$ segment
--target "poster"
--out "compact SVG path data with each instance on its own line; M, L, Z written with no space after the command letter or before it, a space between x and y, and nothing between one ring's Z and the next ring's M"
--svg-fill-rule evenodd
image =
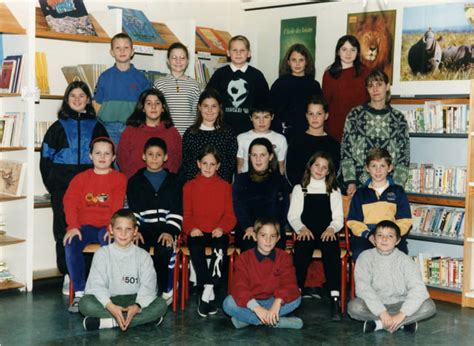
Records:
M313 60L315 59L315 48L316 26L316 17L307 17L303 18L298 18L281 20L280 43L280 64L290 46L297 43L304 44L312 56Z
M474 43L473 39L474 29L474 3L451 3L451 4L414 7L404 8L400 70L400 81L449 80L465 80L474 79Z
M388 76L390 81L392 81L393 69L393 60L396 14L396 10L389 10L387 11L369 12L348 14L347 33L355 36L358 40L360 44L361 50L360 54L362 63L370 69L382 69Z

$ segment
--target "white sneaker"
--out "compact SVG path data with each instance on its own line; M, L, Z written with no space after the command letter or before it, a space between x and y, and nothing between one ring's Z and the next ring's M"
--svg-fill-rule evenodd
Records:
M162 297L165 301L168 306L172 304L173 300L173 290L169 291L171 292L163 292Z
M64 279L62 289L62 294L66 296L69 296L69 291L70 279L68 274L67 273L64 277Z

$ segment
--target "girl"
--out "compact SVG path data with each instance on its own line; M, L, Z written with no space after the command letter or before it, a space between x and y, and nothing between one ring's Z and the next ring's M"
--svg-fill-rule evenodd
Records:
M354 107L367 101L369 99L364 83L370 70L360 62L360 45L357 39L351 35L344 35L337 41L335 52L335 61L328 67L323 76L323 95L329 104L330 116L327 122L327 132L340 142L342 137L343 129L347 113Z
M207 89L199 96L197 117L195 122L185 133L183 137L183 168L182 172L184 180L187 181L194 178L198 172L196 161L204 145L207 144L214 146L220 155L221 163L218 173L223 179L231 183L234 172L236 168L236 159L238 146L236 137L232 131L224 124L223 120L222 101L220 95L213 89Z
M53 213L53 232L56 245L56 263L60 273L65 274L62 294L69 295L69 278L66 263L63 241L66 231L66 224L64 212L63 199L66 190L73 177L80 172L92 167L92 162L88 154L89 145L93 139L108 135L103 125L97 121L95 111L91 103L92 95L86 84L80 81L74 81L66 88L61 107L58 112L58 120L49 128L44 137L41 150L40 169L43 182L51 197L51 202Z
M400 111L394 109L389 105L390 97L390 86L388 77L382 70L374 70L366 77L366 88L370 96L370 101L352 109L346 120L341 148L341 159L342 175L347 188L347 194L351 196L355 193L356 189L364 185L370 177L365 168L365 161L369 150L376 147L388 150L393 160L393 179L395 183L403 187L408 177L408 171L410 160L410 147L408 127L405 117Z
M288 221L297 234L297 238L294 249L294 260L298 285L302 291L302 295L308 295L308 288L304 287L307 272L315 247L321 250L324 270L331 297L331 316L333 320L341 320L339 297L341 269L340 251L338 238L336 233L343 228L343 210L342 197L337 185L334 167L331 156L323 152L316 152L307 163L301 185L296 185L293 189L288 217Z
M169 109L164 96L159 90L153 89L148 89L141 93L134 111L128 119L126 124L128 125L121 136L118 147L117 160L121 171L129 178L135 174L140 169L146 166L142 158L144 145L149 138L154 137L160 137L165 141L168 149L168 159L164 166L172 173L176 173L181 165L182 147L181 137L176 129L170 116Z
M285 236L284 227L288 210L289 198L288 186L285 178L279 173L277 161L274 153L273 146L269 140L265 138L256 138L251 143L249 149L249 171L238 175L235 180L233 187L233 203L239 226L236 236L236 241L239 248L243 251L254 248L256 243L256 234L253 226L257 218L271 216L277 219L282 228L281 236L276 246L281 249L285 249L286 236Z
M197 285L202 290L199 294L198 314L203 317L217 313L217 307L212 303L215 298L214 285L221 276L224 262L226 258L229 239L228 234L235 225L236 221L232 205L232 194L231 185L216 175L220 167L220 156L215 148L206 144L201 150L197 158L197 162L200 172L195 178L184 185L183 192L183 231L187 236L187 242L192 262L196 271ZM207 245L213 248L211 263L208 269L204 251Z
M168 103L173 121L181 136L188 127L194 123L196 114L196 110L199 97L201 91L198 82L185 74L189 61L189 54L186 46L179 42L174 42L169 48L167 54L167 64L170 70L170 74L157 80L154 84L154 88L160 90L164 95Z
M272 106L274 108L277 130L281 130L289 142L296 135L304 132L306 128L305 111L306 113L306 102L310 95L321 95L321 88L319 83L314 79L315 73L314 60L311 54L305 46L301 44L294 44L288 50L283 58L280 66L279 77L272 86L270 90Z

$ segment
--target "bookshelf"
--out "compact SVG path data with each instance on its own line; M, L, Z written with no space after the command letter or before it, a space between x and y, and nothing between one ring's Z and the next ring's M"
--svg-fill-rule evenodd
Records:
M413 229L409 235L409 249L410 255L417 255L426 251L432 256L450 257L457 258L463 257L464 272L463 289L441 285L427 284L430 296L434 299L465 305L463 292L466 288L466 277L470 267L467 262L466 252L467 248L465 239L470 229L468 225L469 215L469 209L466 200L467 196L451 195L445 195L436 193L412 192L407 190L408 198L411 204L415 205L452 208L465 208L465 219L464 236L441 236L433 234L417 232ZM409 162L419 164L431 164L449 167L453 166L460 167L467 166L467 175L472 174L473 169L466 162L466 158L474 154L473 148L466 146L470 136L466 133L447 133L445 129L442 133L430 133L416 132L410 133L411 158ZM393 107L407 113L424 107L426 102L436 101L443 109L450 106L457 107L466 107L471 101L470 114L468 118L471 127L474 121L472 113L472 102L473 94L470 95L430 95L407 97L394 96L391 102ZM443 125L447 124L447 112L443 112ZM456 155L440 155L440 153L456 153ZM427 113L425 107L424 116Z

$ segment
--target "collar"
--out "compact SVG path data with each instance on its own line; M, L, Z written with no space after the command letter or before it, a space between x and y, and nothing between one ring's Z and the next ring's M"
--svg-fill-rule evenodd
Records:
M247 64L249 63L246 63L241 67L240 68L236 67L233 63L229 63L231 64L229 65L233 72L235 72L239 70L244 73L247 71L249 65Z
M215 127L211 127L207 126L202 123L201 124L199 128L200 130L207 131L211 131L215 130Z
M258 250L256 246L254 249L254 250L256 257L259 262L261 262L266 258L268 258L274 262L275 262L276 256L276 252L274 248L268 255L261 254Z
M396 185L395 184L395 183L392 175L388 175L387 178L388 186ZM373 188L372 185L372 178L370 178L365 182L364 187L369 187Z

